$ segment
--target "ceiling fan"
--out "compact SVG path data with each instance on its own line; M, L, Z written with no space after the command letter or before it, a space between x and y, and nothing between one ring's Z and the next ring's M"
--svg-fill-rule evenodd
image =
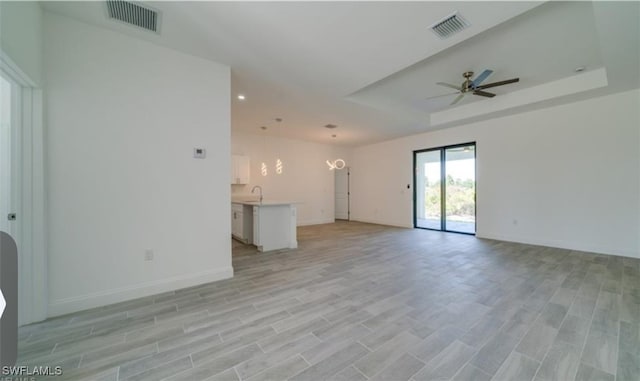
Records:
M473 80L471 78L475 72L469 71L462 74L465 80L460 86L442 82L437 82L438 85L452 88L458 90L454 93L446 94L430 97L425 99L430 99L459 94L449 105L453 105L459 102L463 97L469 93L476 95L492 98L497 95L489 92L483 91L485 89L504 85L512 83L519 82L519 78L514 78L482 85L481 83L490 75L494 72L490 69L485 70Z

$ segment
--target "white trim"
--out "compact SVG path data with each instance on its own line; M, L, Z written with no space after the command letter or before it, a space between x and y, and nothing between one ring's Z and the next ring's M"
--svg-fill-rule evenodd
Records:
M19 67L6 53L0 49L0 67L13 79L17 82L23 87L28 87L35 88L37 87L34 81L23 71Z
M32 100L33 114L31 135L32 139L31 154L32 159L31 170L32 204L31 225L32 249L34 254L32 264L32 273L39 276L32 277L33 296L32 321L40 321L46 319L47 315L48 293L47 237L46 219L47 217L45 195L46 184L45 173L45 146L43 94L41 89L33 88L32 93Z
M390 221L379 219L357 218L352 217L350 221L368 223L372 224L388 226L401 228L405 228L412 229L413 227L412 223L410 224Z
M19 184L21 195L17 213L19 235L17 239L20 250L20 257L21 269L19 275L20 286L23 292L19 301L19 324L22 325L46 319L47 315L48 293L47 289L46 238L45 212L44 151L43 100L42 90L37 88L34 81L13 62L10 57L0 50L0 69L21 87L22 109L20 115L21 120L20 129L20 144L17 148L19 153Z
M561 240L555 240L539 239L521 236L514 236L498 234L485 234L476 233L477 238L519 243L556 248L600 254L609 255L621 256L633 258L640 258L640 253L620 248L613 248L609 246L591 245L585 245L580 243Z
M47 276L45 234L44 167L44 154L43 150L44 142L42 116L42 90L24 87L23 95L22 168L22 206L19 219L21 225L24 265L29 276L23 281L22 286L26 289L22 299L29 301L27 304L23 303L21 325L43 320L47 318Z
M219 269L211 270L192 275L180 276L142 283L135 285L108 290L62 299L52 300L49 306L49 314L53 317L84 310L157 294L217 281L233 277L233 267L230 266Z
M297 222L297 226L304 226L315 225L332 223L336 222L334 218L326 218L322 219L317 219L305 220Z

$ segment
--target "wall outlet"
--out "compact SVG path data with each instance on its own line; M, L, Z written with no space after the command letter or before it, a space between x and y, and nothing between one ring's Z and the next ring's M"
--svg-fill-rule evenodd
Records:
M198 159L202 159L206 158L206 149L200 147L196 147L195 149L194 147L194 158Z
M144 253L144 260L147 261L152 261L154 258L154 253L152 249L146 249Z

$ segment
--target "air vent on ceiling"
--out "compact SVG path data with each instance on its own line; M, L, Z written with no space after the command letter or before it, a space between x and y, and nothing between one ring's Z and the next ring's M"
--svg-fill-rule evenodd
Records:
M137 3L120 0L107 0L106 3L109 18L118 20L134 26L158 33L159 16L158 12L146 6Z
M431 30L442 39L448 38L454 34L457 33L466 28L471 24L463 18L456 12L435 23L430 26Z

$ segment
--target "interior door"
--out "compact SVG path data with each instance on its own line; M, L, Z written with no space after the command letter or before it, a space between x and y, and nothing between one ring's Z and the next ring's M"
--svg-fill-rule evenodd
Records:
M18 177L19 141L18 129L19 117L19 86L0 72L0 230L5 231L14 238L18 242L18 224L16 223L19 201Z
M17 245L17 258L13 261L3 257L3 265L11 263L18 268L12 269L18 278L17 299L17 322L21 325L29 318L26 306L32 300L28 299L30 287L30 275L27 271L29 265L24 262L24 248L21 244L21 231L19 222L21 209L20 167L21 163L20 157L21 135L21 87L1 70L0 73L0 230L10 235ZM6 333L3 331L3 340ZM2 279L6 286L6 280Z
M334 170L335 176L335 219L348 220L350 219L350 191L349 187L350 177L350 172L348 166L347 168L339 169Z
M42 100L42 91L9 57L0 47L0 228L6 231L14 237L18 248L18 316L20 325L26 324L45 319L47 315L48 295L46 283L45 207L44 170L45 165L43 148L44 138ZM7 217L15 213L15 219Z

